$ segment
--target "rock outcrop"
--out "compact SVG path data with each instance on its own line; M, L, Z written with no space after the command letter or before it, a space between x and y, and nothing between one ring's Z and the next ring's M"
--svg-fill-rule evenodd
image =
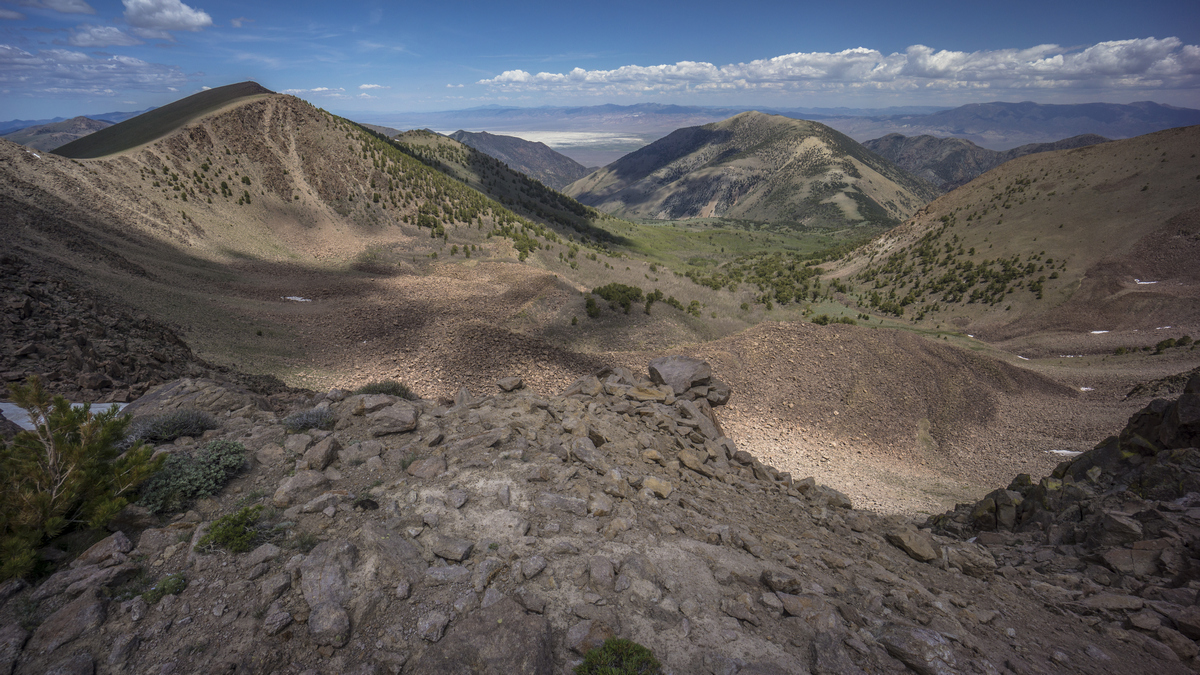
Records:
M303 402L302 410L325 409L336 422L327 430L288 431L281 422L290 411L260 410L231 390L207 400L227 401L236 410L212 411L224 426L205 436L244 443L254 466L219 496L165 522L119 518L121 529L31 588L18 581L0 586L0 672L32 673L70 667L86 672L489 673L565 673L609 636L627 637L652 649L669 673L917 673L1186 672L1194 668L1200 616L1190 582L1143 586L1137 573L1112 575L1108 584L1056 568L1068 555L1025 535L1023 518L1013 517L1017 532L985 533L972 542L956 536L854 510L845 495L765 465L722 433L718 410L734 394L700 361L672 356L641 375L616 367L581 378L558 396L542 396L507 379L485 396L462 390L451 404L331 391ZM1175 523L1186 542L1189 505L1150 519L1114 511L1094 536L1121 550L1166 552L1171 546L1137 544L1172 536L1164 523ZM263 506L258 547L240 554L194 548L215 518L255 503ZM164 386L159 407L195 394L186 382ZM1160 418L1186 420L1188 407L1160 406ZM1187 426L1163 422L1157 439ZM187 581L166 591L168 577Z

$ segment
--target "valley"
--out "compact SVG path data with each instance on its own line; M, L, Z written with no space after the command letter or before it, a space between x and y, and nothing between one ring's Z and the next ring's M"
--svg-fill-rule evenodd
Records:
M874 510L903 513L934 512L978 495L1016 473L1044 474L1062 460L1053 450L1083 451L1145 402L1123 397L1135 384L1195 367L1194 350L1114 356L1117 346L1149 347L1164 337L1200 332L1194 261L1192 242L1196 128L1018 159L931 203L932 190L885 218L913 217L896 229L853 221L802 226L753 206L679 220L624 219L575 202L451 139L427 132L401 132L391 140L290 98L237 85L158 112L149 136L143 128L94 134L79 159L33 155L16 145L4 144L4 234L13 252L40 268L172 326L207 366L273 377L288 385L317 391L394 377L428 397L452 398L461 386L482 391L498 378L519 373L534 390L554 392L591 370L615 363L631 367L664 353L689 353L719 366L739 394L723 421L749 451L797 475L814 475ZM979 303L968 287L953 303L937 280L951 266L985 269L985 260L1019 260L1022 273ZM587 292L614 282L662 297L626 312L601 300L589 317ZM758 147L775 133L771 117L740 117ZM846 161L875 176L902 174L865 155ZM56 386L86 396L105 397L60 377ZM27 359L10 362L10 372L37 367ZM1160 286L1137 286L1132 277L1159 280ZM813 324L818 317L856 323Z

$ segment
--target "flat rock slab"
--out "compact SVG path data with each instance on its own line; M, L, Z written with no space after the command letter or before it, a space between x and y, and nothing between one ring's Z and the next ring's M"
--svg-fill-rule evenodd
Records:
M63 606L38 627L27 645L27 650L37 654L47 654L72 641L89 631L99 628L107 618L107 601L94 589L81 595L73 601Z
M707 384L711 379L712 373L711 368L707 362L699 359L683 356L668 356L654 359L650 361L648 370L652 382L671 386L676 396L681 395L692 387Z
M342 606L352 598L352 591L347 575L357 562L358 550L351 542L343 540L321 542L313 549L301 564L301 587L304 597L310 608L314 608L326 603Z
M431 479L446 471L447 465L445 459L440 456L435 457L429 457L412 462L407 469L407 473L415 477L426 479Z
M412 404L405 401L401 401L368 415L368 422L373 436L377 437L411 431L417 427L418 410Z
M311 470L297 471L295 475L285 478L280 484L273 496L272 503L279 508L285 508L295 503L305 502L325 492L330 480L321 472Z
M404 672L419 675L441 675L445 673L473 673L479 675L548 675L555 672L552 650L552 635L549 621L540 615L526 613L524 609L511 599L506 598L486 608L473 612L459 622L436 643L429 645L406 665Z
M937 558L938 554L933 544L931 536L927 533L911 528L900 528L887 533L887 540L895 546L904 551L912 558L921 562L928 562Z

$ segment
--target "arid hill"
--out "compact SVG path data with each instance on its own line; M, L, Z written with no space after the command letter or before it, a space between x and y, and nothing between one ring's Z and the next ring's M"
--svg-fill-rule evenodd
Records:
M503 162L512 168L540 181L547 186L558 190L588 174L588 169L574 160L553 150L543 143L527 141L518 137L493 134L485 132L473 133L460 130L448 136L453 139L459 141Z
M928 205L912 219L846 258L832 274L852 284L846 299L928 325L955 327L989 341L1035 338L1060 354L1114 349L1127 339L1138 345L1179 334L1159 332L1154 339L1156 329L1186 330L1200 322L1200 258L1200 127L1188 127L1072 150L1035 154L1008 162ZM1051 335L1061 338L1056 346L1048 346Z
M76 117L71 119L54 123L29 127L20 130L3 136L4 139L41 151L50 151L60 146L110 126L111 122L100 120L95 120L85 117Z
M681 129L568 186L564 192L603 211L626 217L673 219L719 216L799 226L841 227L867 223L879 225L896 223L912 214L936 194L934 187L871 153L851 139L819 123L749 112L709 125Z
M1070 149L1107 142L1107 138L1094 134L1085 134L1049 143L1033 143L1002 151L988 150L962 138L942 138L926 135L911 137L893 133L862 143L865 147L912 173L947 191L966 184L981 174L1015 158L1036 153Z

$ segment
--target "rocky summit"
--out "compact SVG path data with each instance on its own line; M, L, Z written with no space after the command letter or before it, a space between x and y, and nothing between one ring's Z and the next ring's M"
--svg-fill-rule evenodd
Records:
M109 535L75 556L46 548L58 569L32 586L18 579L0 586L0 673L568 673L609 636L631 639L651 649L667 673L752 674L933 673L1181 673L1195 670L1200 624L1193 556L1200 513L1196 513L1197 378L1176 402L1155 401L1123 432L1036 484L1024 477L982 501L921 524L854 509L846 495L766 466L724 433L718 411L735 394L698 358L662 357L641 374L615 367L581 378L558 395L537 394L518 375L501 379L490 393L461 390L451 401L331 391L288 405L209 379L181 379L154 388L130 406L139 419L186 408L211 414L219 427L158 449L184 455L211 441L237 441L252 458L225 491L176 516L157 518L142 506L125 507ZM256 538L239 554L205 544L216 519L257 506ZM296 419L322 420L321 428L303 428Z

